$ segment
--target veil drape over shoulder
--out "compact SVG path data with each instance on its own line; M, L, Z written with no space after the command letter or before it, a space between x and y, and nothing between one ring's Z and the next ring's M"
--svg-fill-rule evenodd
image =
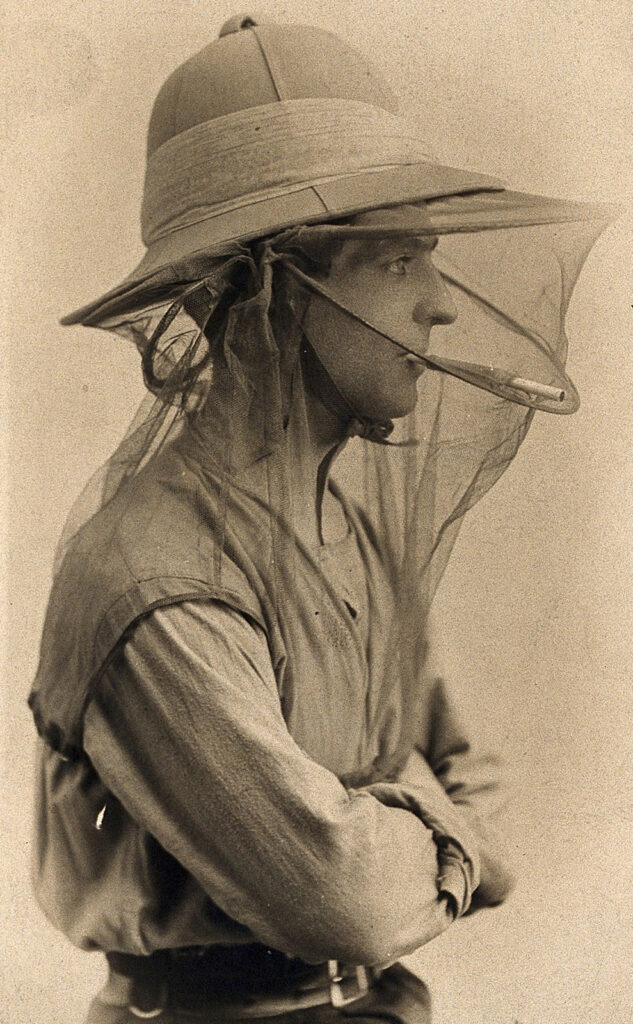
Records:
M401 692L402 715L391 725L380 718L390 701L374 702L375 733L382 737L376 757L353 776L352 782L396 776L415 742L417 697L429 609L466 512L488 491L514 458L536 410L574 412L578 396L564 369L568 346L564 323L573 288L587 253L610 217L604 208L561 203L509 193L484 191L467 195L438 197L418 205L427 224L410 229L440 238L433 258L452 294L459 315L453 325L434 328L415 411L375 437L367 423L350 422L349 438L333 464L329 486L352 520L360 516L381 557L394 597L382 693ZM294 522L293 480L304 434L307 430L304 314L309 302L329 302L327 282L314 276L314 253L325 240L407 235L407 226L394 229L387 215L383 223L364 229L348 221L294 227L260 240L225 245L221 252L199 253L154 272L125 295L107 299L86 321L132 341L139 350L148 396L116 451L90 482L70 513L58 551L55 573L64 575L90 523L111 508L110 530L118 530L134 480L175 444L204 467L215 493L213 541L205 547L205 579L218 580L225 551L242 528L245 503L256 507L260 543L269 553L275 581L270 599L280 608L293 598L289 578L305 551ZM337 308L375 336L376 346L401 342L364 318L362 293L355 309ZM36 686L31 701L46 730L46 696Z

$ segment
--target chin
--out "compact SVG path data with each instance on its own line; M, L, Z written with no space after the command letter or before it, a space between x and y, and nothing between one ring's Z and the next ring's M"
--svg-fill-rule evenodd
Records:
M418 401L417 393L410 401L386 402L368 409L358 410L369 420L374 420L378 423L385 423L389 420L399 420L413 412L417 405Z
M403 388L398 394L377 402L366 404L364 408L360 405L360 409L367 418L381 422L398 419L407 416L415 409L418 399L417 388Z
M408 415L413 412L416 407L418 401L418 397L417 389L413 388L413 393L408 401L401 402L397 411L392 412L390 419L396 419L401 418Z

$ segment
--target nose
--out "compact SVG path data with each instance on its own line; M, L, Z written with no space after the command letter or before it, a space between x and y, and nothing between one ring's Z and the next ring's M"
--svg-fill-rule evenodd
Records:
M450 325L457 319L458 313L454 300L443 277L435 266L431 262L420 295L414 309L413 318L416 323L430 323L440 325Z

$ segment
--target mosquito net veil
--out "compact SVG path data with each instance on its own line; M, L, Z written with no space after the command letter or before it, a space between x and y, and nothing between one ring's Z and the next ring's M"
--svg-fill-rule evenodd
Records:
M537 409L562 414L577 409L578 395L566 372L565 313L583 261L610 216L599 208L557 205L504 191L438 198L418 205L415 233L439 238L433 258L453 297L458 315L453 325L434 327L428 351L414 353L425 361L414 412L393 422L372 423L350 412L345 429L346 439L328 469L327 486L350 530L359 522L375 545L391 590L388 654L367 714L377 743L370 763L361 765L346 780L353 784L395 776L404 764L416 738L418 691L425 652L426 618L465 514L487 492L514 458ZM280 618L293 616L293 577L308 561L318 573L319 556L298 529L296 482L303 441L310 429L309 396L323 397L313 363L306 312L312 303L326 304L339 325L370 332L377 346L411 347L395 330L367 317L367 292L360 286L352 301L343 302L328 291L327 272L320 267L323 251L362 235L371 241L413 234L403 222L395 226L385 210L385 218L364 228L353 221L299 226L250 243L232 244L212 256L199 254L149 277L121 303L101 307L91 323L132 341L138 349L149 394L117 450L90 483L71 511L57 554L56 572L71 554L89 523L109 509L117 509L113 531L125 512L127 492L173 446L192 454L204 470L203 486L213 491L216 519L206 557L208 579L220 580L237 534L256 523L258 551L270 566L270 599ZM387 694L400 693L397 716Z

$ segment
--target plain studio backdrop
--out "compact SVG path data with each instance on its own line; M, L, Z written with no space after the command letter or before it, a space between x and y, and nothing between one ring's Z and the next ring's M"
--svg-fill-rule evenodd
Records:
M631 449L633 426L630 236L626 214L595 245L575 294L569 315L570 371L581 392L582 410L568 418L538 415L515 464L466 522L435 605L444 665L472 726L506 754L511 797L503 822L520 879L507 906L463 920L409 961L432 986L437 1024L629 1024L633 1020L632 735ZM5 890L0 1018L8 1024L79 1024L103 974L102 958L77 951L43 919L32 898L29 883L34 735L25 700L35 666L55 543L69 506L91 471L111 453L142 395L138 358L120 339L83 328L61 329L57 317L119 282L141 255L138 220L144 163L144 135L153 97L170 70L211 39L236 8L223 0L56 0L50 3L10 1L4 14L5 185L9 232L4 320L10 425L11 527L6 597L12 628L6 656L3 861L0 873ZM313 23L342 35L379 61L411 117L421 121L431 151L446 162L495 174L519 188L582 199L626 201L631 182L631 0L387 0L264 2L250 12L261 19Z

